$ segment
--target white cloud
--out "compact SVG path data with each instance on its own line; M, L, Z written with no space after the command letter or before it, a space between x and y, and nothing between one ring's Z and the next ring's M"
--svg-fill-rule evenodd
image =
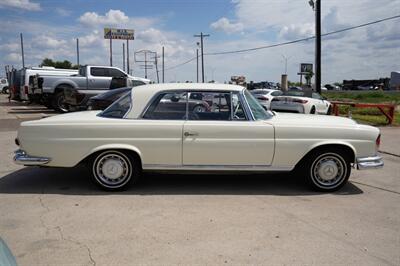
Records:
M39 3L30 2L30 0L0 0L0 8L11 8L27 10L32 11L40 11L41 9L41 7Z
M116 26L125 28L140 29L146 28L152 26L157 20L156 18L144 17L128 17L123 11L110 9L105 15L101 15L95 12L87 12L80 16L78 20L83 24L95 28L100 28L106 26Z
M115 10L111 9L104 16L100 15L95 12L87 12L82 15L79 19L80 22L86 25L91 26L99 26L104 25L115 26L121 24L127 23L129 21L129 17L125 15L125 13L119 10Z
M55 48L59 48L63 46L67 43L65 40L54 38L56 37L46 35L43 35L35 37L32 40L32 44L34 47L45 48L50 48L54 49Z
M103 39L103 35L97 30L94 30L93 32L89 34L82 37L79 37L79 46L82 47L93 47L96 45L100 45ZM77 40L72 40L75 41Z
M309 23L305 23L303 24L292 24L288 26L283 26L283 27L279 33L279 37L283 39L289 40L293 40L313 36L315 32L315 28L313 24Z
M238 23L234 23L225 17L223 17L218 20L214 22L210 25L212 29L225 32L229 34L243 31L243 24L239 22Z
M0 50L3 51L8 52L12 52L19 51L20 49L20 45L19 43L11 42L12 43L8 43L0 44Z
M59 15L63 17L67 17L71 15L71 11L60 7L57 7L55 10L55 12Z

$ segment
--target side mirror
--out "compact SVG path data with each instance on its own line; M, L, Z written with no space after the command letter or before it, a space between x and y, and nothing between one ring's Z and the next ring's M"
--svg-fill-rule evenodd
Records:
M322 100L327 100L327 97L323 96L322 95Z

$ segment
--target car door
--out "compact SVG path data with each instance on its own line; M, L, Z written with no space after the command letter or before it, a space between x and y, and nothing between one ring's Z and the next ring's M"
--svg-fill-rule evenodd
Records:
M187 94L181 91L170 91L168 92L163 92L155 96L153 100L142 117L145 122L143 128L148 130L146 139L144 142L146 147L142 155L145 159L146 165L142 165L144 169L148 168L153 169L171 169L180 168L182 165L182 132L183 126L186 116L186 100Z
M316 103L316 112L321 114L322 113L326 113L329 106L328 104L323 98L320 94L312 92L312 97Z
M256 166L267 166L272 163L274 147L274 131L273 126L262 121L257 121L251 120L243 107L242 98L238 92L211 92L215 94L214 100L208 110L197 113L193 110L188 110L188 120L185 121L183 128L183 166L207 166L211 167L224 166L250 168ZM206 92L197 91L192 93L201 94ZM220 101L223 97L227 101Z
M109 89L111 82L111 80L109 68L103 67L90 67L90 73L88 73L88 89L95 91L99 91L99 93L102 91L107 90Z

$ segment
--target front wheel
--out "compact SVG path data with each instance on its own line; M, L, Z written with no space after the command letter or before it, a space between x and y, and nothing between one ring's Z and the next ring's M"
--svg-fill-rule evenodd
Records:
M316 113L316 109L315 106L311 106L313 107L310 109L310 114L315 114Z
M92 172L94 180L100 187L106 190L110 191L121 190L125 189L139 178L140 172L139 165L137 161L131 156L127 153L115 150L110 150L101 153L94 157L92 165Z
M313 189L318 191L327 192L337 191L347 183L351 172L351 161L348 155L337 149L315 151L307 157L302 166L302 172L309 186Z

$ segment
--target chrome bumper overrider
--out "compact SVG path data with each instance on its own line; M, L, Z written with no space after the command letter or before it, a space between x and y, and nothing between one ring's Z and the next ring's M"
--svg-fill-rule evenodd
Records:
M365 157L357 158L356 163L358 171L359 170L361 170L373 168L381 168L385 165L384 164L382 157L378 156L373 156L371 157Z
M22 150L18 150L13 153L15 153L14 160L15 163L21 165L33 166L36 165L42 165L48 163L50 160L50 158L42 157L34 157L27 154L26 153L26 152Z

